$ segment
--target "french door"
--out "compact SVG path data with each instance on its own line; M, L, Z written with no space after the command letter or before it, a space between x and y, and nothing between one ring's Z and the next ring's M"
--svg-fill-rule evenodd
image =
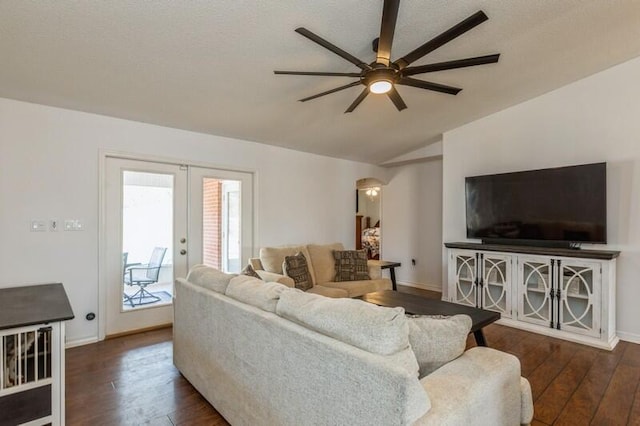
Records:
M105 257L103 279L105 291L101 293L105 299L104 327L106 336L170 324L173 316L172 301L174 280L178 277L185 277L190 266L202 263L230 272L238 272L252 254L253 238L252 174L175 164L111 157L107 157L105 164L104 229L103 233Z
M197 167L189 167L189 185L190 211L189 215L190 235L188 246L189 256L189 267L200 262L227 272L238 273L247 262L252 253L253 247L252 226L253 204L252 175L248 173Z

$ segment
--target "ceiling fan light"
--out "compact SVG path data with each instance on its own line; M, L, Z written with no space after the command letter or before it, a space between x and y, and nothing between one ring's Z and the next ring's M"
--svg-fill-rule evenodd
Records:
M393 87L391 82L387 80L379 80L372 82L369 86L369 90L371 93L378 94L383 94L389 92L392 88Z

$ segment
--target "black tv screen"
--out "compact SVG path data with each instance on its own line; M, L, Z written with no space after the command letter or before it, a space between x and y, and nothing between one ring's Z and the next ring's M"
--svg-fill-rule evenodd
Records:
M494 240L539 241L606 243L606 163L592 164L537 170L470 177L466 177L466 225L468 238L478 238L488 241Z

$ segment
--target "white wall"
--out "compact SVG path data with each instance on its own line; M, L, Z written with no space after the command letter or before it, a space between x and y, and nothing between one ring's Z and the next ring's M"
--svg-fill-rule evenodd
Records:
M389 182L382 190L382 201L383 211L381 223L382 241L383 259L402 262L402 267L395 269L398 282L440 291L441 287L442 267L441 259L442 247L442 159L436 158L427 161L391 168ZM412 258L417 261L414 267L411 262Z
M293 243L341 241L348 247L354 246L354 191L356 179L373 176L386 181L386 171L375 166L303 153L255 143L208 135L4 99L0 99L0 287L42 282L62 282L67 290L76 318L68 323L67 334L69 342L97 338L97 319L90 323L84 319L87 312L98 312L98 225L99 151L104 150L165 157L257 172L256 197L257 220L256 246ZM75 218L85 221L85 230L80 232L29 232L30 219Z
M607 184L608 244L604 248L623 251L618 261L617 302L617 327L621 338L640 342L640 318L636 312L640 296L640 81L640 57L539 97L451 131L444 135L443 192L443 241L465 241L464 180L466 176L607 161ZM443 253L443 261L446 270L446 257Z

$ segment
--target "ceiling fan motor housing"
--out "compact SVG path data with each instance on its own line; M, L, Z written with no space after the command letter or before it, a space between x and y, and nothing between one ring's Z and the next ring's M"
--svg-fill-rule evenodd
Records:
M390 67L387 67L381 64L372 64L373 69L363 71L361 78L361 81L364 85L369 86L373 83L377 81L388 81L394 84L397 82L398 76L398 72L394 69Z

